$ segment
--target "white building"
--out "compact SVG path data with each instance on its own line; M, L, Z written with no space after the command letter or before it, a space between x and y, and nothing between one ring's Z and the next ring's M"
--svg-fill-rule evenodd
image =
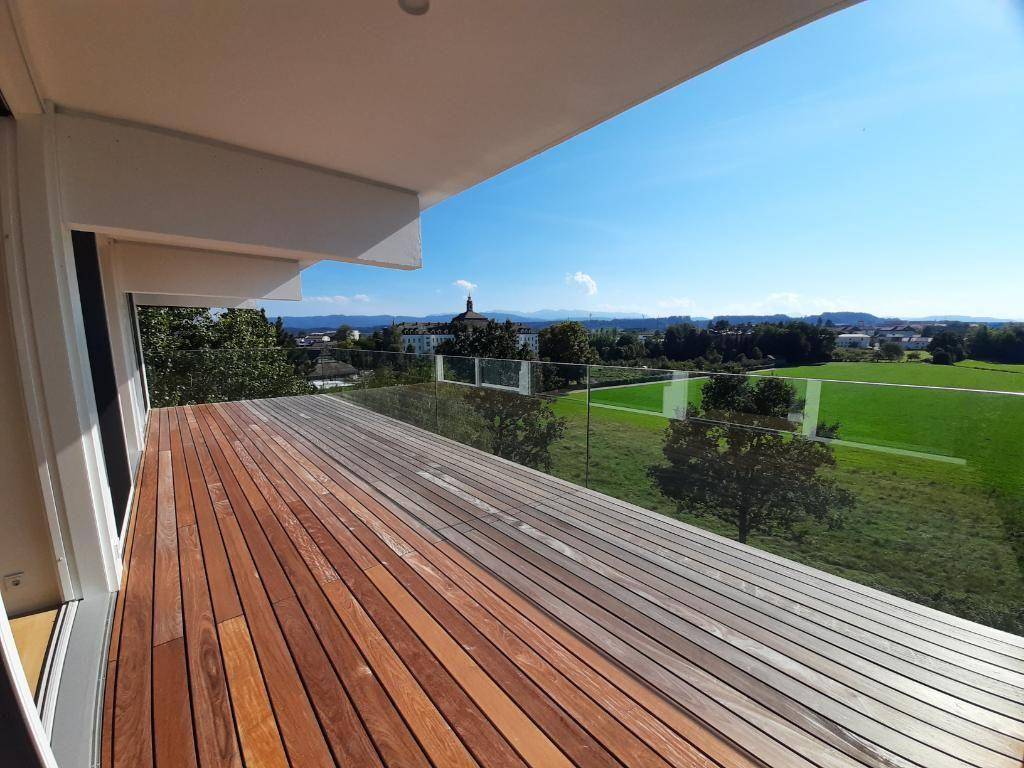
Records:
M836 346L842 348L850 348L867 349L871 347L871 335L860 333L847 333L838 335L836 339Z
M923 350L927 349L932 340L932 337L914 336L901 343L904 349L909 351L918 350Z
M454 340L454 326L461 325L475 327L485 326L489 318L474 311L472 297L467 298L466 311L456 316L448 323L424 323L402 324L401 329L401 339L400 344L403 351L410 350L418 354L434 354L438 346L447 341ZM539 353L539 336L536 331L526 326L518 325L516 329L517 343L519 347L526 345L535 355Z

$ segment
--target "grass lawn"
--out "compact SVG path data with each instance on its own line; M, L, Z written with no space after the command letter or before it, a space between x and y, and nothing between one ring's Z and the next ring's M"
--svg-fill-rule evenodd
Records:
M1005 366L975 361L965 361L954 366L946 366L915 362L891 363L835 363L775 369L777 375L805 378L836 379L846 381L858 381L1018 392L1024 392L1024 376L1018 375L1024 370L1024 366L1017 366L1021 371L1014 371Z
M957 363L956 367L970 368L988 370L1007 372L1011 373L1024 374L1024 364L994 363L986 361L974 360L969 359Z

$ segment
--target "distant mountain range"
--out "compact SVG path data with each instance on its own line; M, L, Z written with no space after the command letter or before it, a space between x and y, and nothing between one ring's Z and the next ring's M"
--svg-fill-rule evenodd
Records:
M753 315L717 315L711 318L674 315L661 317L645 317L635 313L590 312L585 310L542 310L531 312L497 310L480 312L499 322L509 320L536 328L542 328L562 320L577 320L589 328L653 329L666 327L674 323L689 322L701 327L722 319L734 324L768 322L775 323L799 320L814 323L831 321L835 325L863 325L867 327L905 322L976 322L997 325L1015 321L999 318L956 315L936 315L914 318L880 317L865 312L827 312L816 315L797 317L781 314ZM362 331L370 331L396 323L429 322L448 322L456 313L421 315L345 315L283 316L284 327L292 332L333 331L343 324Z

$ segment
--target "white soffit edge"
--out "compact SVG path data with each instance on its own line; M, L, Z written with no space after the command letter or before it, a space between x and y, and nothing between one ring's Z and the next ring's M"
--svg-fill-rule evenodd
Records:
M301 300L300 261L180 248L158 244L115 241L110 246L113 264L116 270L119 289L130 293L206 297L229 297L234 299Z
M416 18L401 11L397 0L216 0L7 0L39 96L67 108L153 125L342 171L417 191L423 208L433 205L720 63L854 2L845 0L432 0L429 12Z
M358 179L338 173L166 131L90 116L58 112L41 118L54 121L62 216L68 227L92 230L122 240L153 242L202 249L300 260L305 265L325 259L404 269L418 269L421 259L418 198L414 193Z

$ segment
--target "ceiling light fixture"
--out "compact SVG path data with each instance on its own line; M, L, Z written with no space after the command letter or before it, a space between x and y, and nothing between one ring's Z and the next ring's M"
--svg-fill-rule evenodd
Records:
M430 0L398 0L398 4L402 10L411 15L418 16L424 15L430 9Z

